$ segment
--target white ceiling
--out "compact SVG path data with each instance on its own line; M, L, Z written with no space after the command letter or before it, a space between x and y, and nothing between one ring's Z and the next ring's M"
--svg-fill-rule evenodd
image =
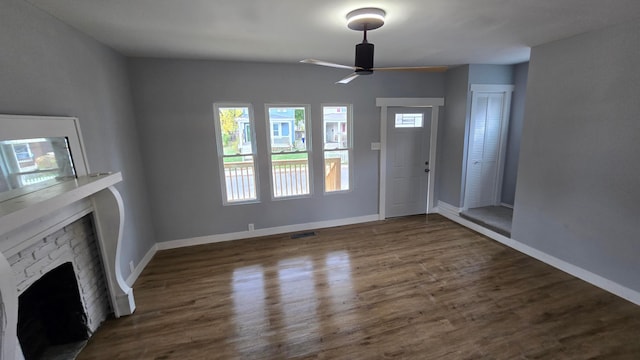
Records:
M321 0L27 0L34 5L118 51L128 56L240 60L278 62L295 62L305 58L314 58L352 65L354 55L354 45L361 41L362 33L347 29L345 16L350 10L368 6L380 7L387 12L387 20L382 28L369 32L369 41L376 45L376 66L454 65L471 63L488 64L511 64L528 60L530 47L640 17L640 0L373 0L367 1Z

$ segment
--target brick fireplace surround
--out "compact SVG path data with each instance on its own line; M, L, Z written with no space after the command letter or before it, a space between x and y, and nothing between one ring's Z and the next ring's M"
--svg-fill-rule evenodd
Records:
M48 272L67 262L72 264L78 285L80 299L87 317L87 326L92 334L106 318L110 310L109 299L104 278L102 264L95 239L91 214L85 216L65 226L45 237L40 241L18 252L7 259L15 275L18 295L22 294L26 289Z
M73 265L82 305L87 319L87 326L90 332L94 332L112 309L117 317L131 314L136 309L132 289L126 284L120 272L119 255L119 245L124 217L121 197L113 185L122 180L121 173L100 176L85 176L4 202L0 208L0 360L24 359L17 336L18 296L46 273L67 262Z

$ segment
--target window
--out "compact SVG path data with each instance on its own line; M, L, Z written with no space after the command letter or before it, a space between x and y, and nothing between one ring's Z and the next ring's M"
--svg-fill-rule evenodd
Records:
M15 157L19 164L29 163L33 162L33 154L29 145L29 143L12 143L13 150Z
M273 198L282 198L308 195L311 193L309 160L310 156L310 146L308 142L309 137L307 131L309 124L308 116L309 112L307 106L284 106L266 105L269 124L269 147L272 177L272 192Z
M398 113L395 117L395 128L419 128L423 127L423 113Z
M345 191L350 189L350 162L352 150L351 139L351 107L347 105L327 105L323 107L323 129L324 133L323 140L325 178L325 192Z
M241 104L237 105L215 104L214 107L217 143L224 204L228 204L248 202L254 202L258 200L258 175L256 171L256 149L255 145L253 112L250 105Z

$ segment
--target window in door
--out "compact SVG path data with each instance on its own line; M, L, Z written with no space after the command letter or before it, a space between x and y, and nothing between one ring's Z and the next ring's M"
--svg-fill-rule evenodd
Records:
M424 120L423 118L425 116L421 113L398 113L395 117L395 128L422 128Z
M273 198L287 198L311 195L311 182L310 157L311 147L309 143L308 128L309 130L308 106L292 106L266 105L269 124L269 149L272 175L271 188Z
M258 175L256 169L256 149L255 145L253 111L250 104L215 104L214 108L217 145L222 187L224 205L252 202L259 201L258 186Z
M325 192L329 192L346 191L350 190L351 168L350 164L352 156L351 135L352 124L351 105L323 105L323 126L324 176Z

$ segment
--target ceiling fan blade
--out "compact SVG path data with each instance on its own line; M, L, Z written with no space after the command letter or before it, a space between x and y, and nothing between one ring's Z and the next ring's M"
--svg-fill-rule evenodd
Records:
M353 73L335 83L337 84L347 84L359 76L361 76L360 75L356 73Z
M417 67L390 67L374 68L371 70L378 71L412 71L435 72L444 72L449 68L446 66L421 66Z
M356 67L338 64L314 59L305 59L300 61L301 63L305 63L323 66L338 68L345 69L356 70Z

